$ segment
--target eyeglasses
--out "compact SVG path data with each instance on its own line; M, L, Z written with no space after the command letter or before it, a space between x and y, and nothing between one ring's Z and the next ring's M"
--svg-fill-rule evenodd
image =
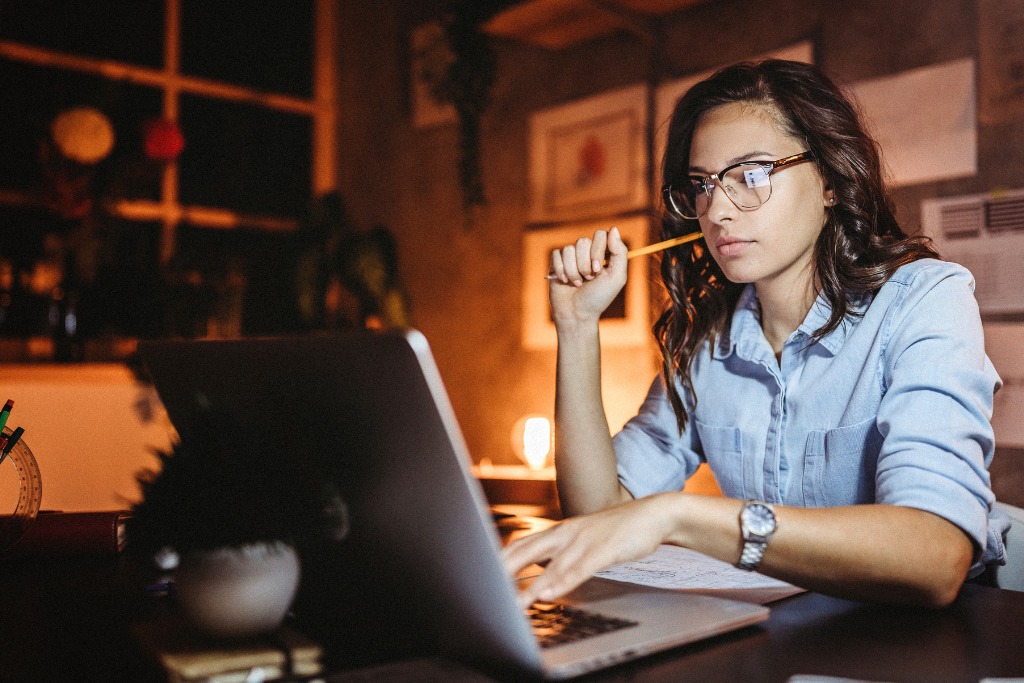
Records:
M716 181L722 187L726 195L738 209L746 211L754 211L770 199L772 188L770 178L771 174L786 167L815 159L812 151L805 151L771 162L741 162L727 167L718 173L708 176L691 175L677 183L668 184L662 188L665 205L670 212L681 218L691 220L701 218L710 207Z

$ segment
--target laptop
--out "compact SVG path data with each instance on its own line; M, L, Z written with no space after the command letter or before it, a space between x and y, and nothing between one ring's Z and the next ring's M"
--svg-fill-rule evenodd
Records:
M471 471L471 459L425 336L416 330L286 338L142 341L138 352L172 421L180 427L200 395L268 445L253 457L254 468L262 458L287 457L314 469L341 501L349 523L343 540L303 549L302 584L292 612L301 627L325 646L329 665L346 666L439 653L489 672L563 679L762 622L770 611L760 605L594 578L555 604L540 607L559 621L583 614L596 636L542 642L516 600L516 583L505 573L500 557L501 538L482 490ZM550 624L539 633L559 631Z

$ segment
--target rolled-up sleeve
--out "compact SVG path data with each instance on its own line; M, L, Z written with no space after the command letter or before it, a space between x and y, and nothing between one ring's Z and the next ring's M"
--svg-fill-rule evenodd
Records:
M989 518L994 500L987 468L995 449L991 421L993 396L1001 381L985 353L982 327L971 275L964 268L943 264L914 270L901 291L883 330L884 361L879 368L884 395L879 405L877 425L884 439L876 471L876 501L929 511L957 525L975 542L979 558L988 563L1003 559L1002 529L990 528Z
M623 428L613 439L618 465L619 481L636 499L662 491L680 490L701 462L695 442L691 423L680 435L675 415L668 397L663 376L659 375L653 382L637 415L628 421Z

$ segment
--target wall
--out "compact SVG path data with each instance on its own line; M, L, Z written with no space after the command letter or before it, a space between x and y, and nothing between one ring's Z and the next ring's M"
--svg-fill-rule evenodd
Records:
M498 41L499 69L493 99L483 122L484 179L490 203L469 218L462 210L457 175L458 138L454 125L422 130L412 127L408 97L406 31L433 13L432 3L418 3L413 11L401 0L341 2L339 159L341 190L356 226L387 225L399 238L401 271L410 294L414 321L430 339L473 453L500 462L511 458L507 435L518 416L528 412L550 412L553 399L554 353L522 350L520 343L521 232L527 221L527 125L532 111L646 80L651 61L640 41L620 34L556 53L509 41ZM664 77L675 78L808 39L814 40L817 62L839 82L853 82L964 57L977 57L977 4L972 0L862 0L852 3L841 0L715 0L672 16L665 22L667 59ZM976 177L913 186L896 192L900 217L909 231L919 231L921 198L990 190L1024 174L1024 155L1004 151L1024 148L1024 120L979 129L979 171ZM614 427L636 408L657 368L652 347L607 350L603 369L617 403L609 410Z
M25 426L24 440L31 450L39 468L42 485L41 509L72 511L119 509L128 507L141 497L137 477L143 470L155 470L159 463L153 451L169 449L171 441L170 423L152 388L139 384L124 364L5 364L0 385L0 396L15 398L15 405L7 426ZM6 470L0 473L0 499L5 515L15 509L17 489L12 471L5 465Z

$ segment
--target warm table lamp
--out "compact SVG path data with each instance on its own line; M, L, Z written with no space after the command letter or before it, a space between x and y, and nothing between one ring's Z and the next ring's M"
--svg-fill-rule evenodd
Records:
M536 472L551 466L550 457L552 450L552 429L550 420L543 416L529 415L518 420L512 432L512 439L513 449L520 460L524 462L530 470Z
M512 429L511 442L512 448L522 465L494 465L487 458L474 468L474 473L481 482L491 505L518 506L524 508L515 513L542 516L554 516L558 514L554 481L552 424L550 419L536 414L521 417Z

